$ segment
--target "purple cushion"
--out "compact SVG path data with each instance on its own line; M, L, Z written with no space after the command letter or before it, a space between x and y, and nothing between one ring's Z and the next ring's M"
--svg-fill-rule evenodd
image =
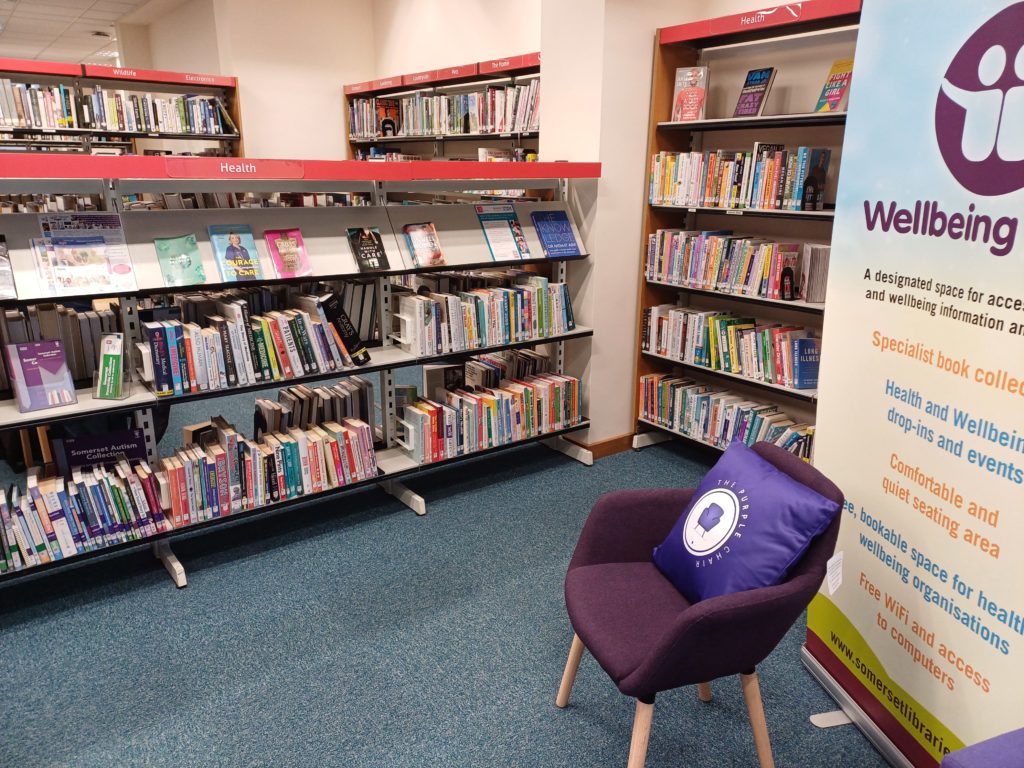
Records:
M567 574L565 585L566 604L572 626L590 652L616 683L635 670L643 661L655 643L674 626L679 616L688 606L687 602L649 561L637 563L609 563L576 567Z
M690 602L751 589L776 585L783 580L791 566L799 560L813 538L825 530L840 510L840 505L790 477L741 442L733 442L704 478L665 541L653 550L653 560L658 568Z

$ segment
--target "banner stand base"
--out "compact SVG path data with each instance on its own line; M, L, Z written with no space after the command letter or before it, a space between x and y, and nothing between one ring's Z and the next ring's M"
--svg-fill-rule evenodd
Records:
M836 727L852 724L852 719L842 710L835 710L811 715L809 719L811 724L821 729Z
M811 654L804 644L801 648L801 660L810 673L839 705L841 709L861 731L889 764L897 768L913 768L913 766L891 741L849 696L828 672Z

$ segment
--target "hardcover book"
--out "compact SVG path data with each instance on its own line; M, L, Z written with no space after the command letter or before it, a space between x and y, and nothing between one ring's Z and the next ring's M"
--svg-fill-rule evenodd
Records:
M734 111L734 117L755 117L761 115L770 88L777 70L772 67L749 70L746 77Z
M417 267L425 267L442 266L446 264L445 258L435 226L432 222L407 224L403 228L409 250L412 255L414 263Z
M814 110L816 112L835 112L844 110L852 75L853 65L853 59L839 59L833 63Z
M58 340L9 344L5 349L9 372L20 412L28 412L77 402L75 388L68 368L62 343Z
M531 257L529 250L514 208L511 204L484 204L474 206L494 262L517 261Z
M191 233L176 237L153 238L165 284L167 287L201 284L205 283L206 278L195 234Z
M4 235L0 234L0 299L12 299L17 298L17 294L14 279L12 267L5 238Z
M705 65L698 67L681 67L676 69L671 121L676 122L686 122L704 119L705 109L705 101L708 82L708 69Z
M301 233L298 228L264 230L264 235L270 256L278 277L287 278L304 276L312 274L312 270Z
M250 226L245 224L238 225L209 225L208 230L210 239L215 255L219 273L223 282L233 282L263 279L259 256Z
M364 227L362 228L348 228L347 233L352 252L358 267L361 272L388 270L390 266L378 227Z
M582 255L567 213L560 211L531 211L531 218L541 244L544 256L548 258L557 258Z

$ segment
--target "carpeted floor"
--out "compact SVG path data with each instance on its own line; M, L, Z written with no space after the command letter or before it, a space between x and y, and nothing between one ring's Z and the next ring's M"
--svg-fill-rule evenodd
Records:
M584 658L569 709L559 712L553 702L571 637L561 596L565 568L587 511L602 492L623 487L692 485L708 466L678 444L611 456L588 468L537 445L416 477L408 484L428 498L429 515L421 519L378 490L358 492L338 501L188 539L174 546L188 572L189 587L178 591L146 550L0 590L0 645L5 695L0 717L0 766L33 766L523 766L548 768L625 765L633 708L589 657ZM885 765L854 726L818 731L806 718L835 705L798 662L804 626L797 625L759 671L778 766L797 768ZM753 766L757 763L737 679L714 683L715 702L702 706L691 688L659 696L647 766Z

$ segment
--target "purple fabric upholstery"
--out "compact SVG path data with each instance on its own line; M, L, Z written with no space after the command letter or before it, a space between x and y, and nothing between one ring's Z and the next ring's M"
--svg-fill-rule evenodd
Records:
M961 749L946 755L942 761L941 768L1024 768L1024 728L1022 728Z
M752 670L770 653L811 600L825 576L826 564L834 550L841 514L812 544L781 585L711 598L691 606L651 564L651 549L663 540L692 496L692 489L618 491L599 499L585 525L570 564L565 585L566 603L572 626L588 649L624 694L649 701L658 692ZM759 442L753 449L788 475L842 505L843 494L817 470L781 448ZM679 602L671 600L665 589L675 592Z

